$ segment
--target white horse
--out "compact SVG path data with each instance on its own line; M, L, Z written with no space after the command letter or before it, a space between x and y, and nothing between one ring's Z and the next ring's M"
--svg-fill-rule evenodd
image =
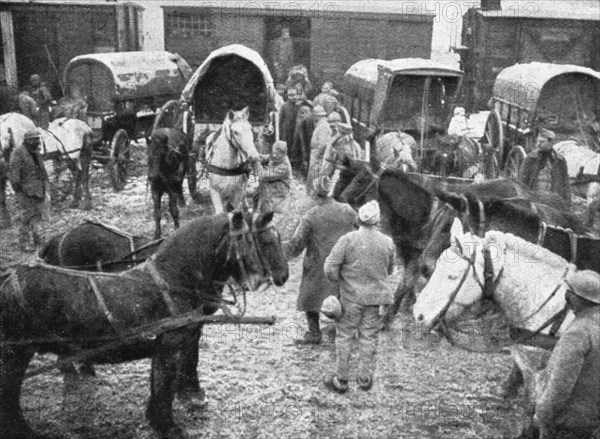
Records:
M569 176L573 188L572 192L577 195L587 199L587 214L586 225L592 228L596 212L600 212L600 181L586 181L585 176L598 177L600 169L600 154L589 149L583 146L578 142L573 140L567 140L554 144L553 149L565 157ZM577 177L584 177L584 179L580 179Z
M564 281L569 270L574 270L575 266L548 250L508 233L488 231L483 239L463 231L461 222L457 218L452 227L452 246L443 252L439 258L431 279L418 297L413 311L416 321L425 325L427 331L439 323L450 326L458 321L470 311L477 308L485 297L486 283L492 302L499 307L509 325L526 333L560 336L575 316L566 307L565 294L567 287ZM526 399L524 429L531 428L535 400L543 383L545 366L550 352L534 347L516 346L511 349L515 363L508 384L515 387L523 380ZM562 321L554 317L562 315ZM517 388L505 389L514 392Z
M451 247L445 250L438 259L433 275L419 295L413 311L416 320L430 329L442 321L447 325L457 321L469 311L476 308L484 298L484 290L486 275L493 286L490 299L498 306L512 327L534 332L565 307L566 273L576 268L564 259L546 249L511 234L497 231L488 231L483 239L463 230L461 221L455 218L451 233ZM558 334L573 317L570 312L560 328ZM493 271L485 272L486 257ZM548 334L551 327L547 327L540 333Z
M42 138L41 155L47 167L55 171L51 177L56 181L60 178L61 165L65 163L71 172L74 180L74 186L73 199L70 206L90 210L92 206L89 188L89 169L93 144L92 130L86 123L78 119L59 118L51 122L47 130L39 129ZM81 200L83 191L83 201Z
M247 206L246 199L246 188L251 167L259 174L263 172L259 162L260 156L255 145L252 127L248 120L249 110L247 106L243 110L236 112L229 110L223 123L220 132L209 135L206 141L205 159L209 182L209 189L211 198L216 214L223 213L227 209L240 210L243 206Z
M6 228L10 226L10 216L6 204L6 189L8 177L8 167L10 155L15 148L23 143L25 132L36 128L34 122L20 113L13 112L0 115L0 211L0 228Z

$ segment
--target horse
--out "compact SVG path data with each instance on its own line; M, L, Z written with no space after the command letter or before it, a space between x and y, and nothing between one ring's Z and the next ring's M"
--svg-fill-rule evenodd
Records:
M10 156L15 147L20 146L23 142L25 133L30 130L36 129L36 125L33 121L20 113L10 112L0 116L0 229L4 229L10 227L11 222L9 212L6 205L6 188L8 180L8 168L10 160Z
M283 253L279 233L271 224L272 214L247 215L251 222L246 222L240 212L225 215L203 216L192 221L171 234L150 259L135 267L118 274L81 272L43 265L16 265L0 287L0 380L0 437L10 439L34 437L20 410L20 393L26 370L35 352L49 352L62 353L97 347L100 339L134 332L138 327L193 310L208 314L223 306L217 286L231 278L246 289L254 290L268 278L278 285L283 285L289 276L288 266ZM173 421L172 406L175 393L182 391L181 386L190 384L189 380L197 382L196 370L190 371L188 358L195 355L197 364L199 324L161 333L154 339L137 339L103 351L90 353L88 359L94 362L113 363L151 357L150 394L146 415L151 426L161 437L184 438L183 432Z
M422 163L422 167L433 174L443 176L453 176L465 178L473 178L477 175L481 175L480 162L481 164L481 153L479 145L473 140L468 137L461 137L454 135L437 135L429 143L433 146L428 149L433 152L426 155L427 163Z
M39 257L47 264L66 267L79 270L112 272L125 270L148 259L157 249L163 239L151 241L148 237L141 235L133 235L109 225L98 221L87 220L68 231L50 237L39 252ZM92 364L86 363L81 366L80 370L82 374L95 375ZM78 372L72 364L61 367L61 372L71 374Z
M240 111L229 110L222 125L220 132L209 135L206 140L205 160L209 183L209 190L215 213L223 213L226 207L235 210L247 205L246 196L246 188L250 171L249 166L252 164L259 174L263 171L259 164L260 156L254 143L252 127L248 120L249 108L247 107Z
M143 235L134 235L96 220L87 220L64 233L54 235L45 243L39 253L39 257L46 263L52 265L63 266L74 269L82 269L90 271L105 271L110 272L121 271L145 260L155 252L162 240L152 240L148 237Z
M586 263L590 256L589 251L582 252L582 246L578 246L579 255L571 255L572 248L571 237L564 229L571 229L574 234L581 235L587 232L576 215L566 210L560 197L549 194L531 192L524 198L501 198L492 195L478 196L471 193L456 194L440 189L433 189L439 200L445 203L444 210L437 215L435 221L432 225L428 241L425 245L419 264L420 279L416 284L421 285L426 284L435 267L435 263L442 251L450 246L450 229L454 218L459 217L462 221L473 233L481 235L490 230L498 230L512 233L546 248L569 259L576 257L575 262ZM578 237L584 248L588 248L586 237Z
M93 144L92 129L84 122L78 119L57 118L51 122L47 130L38 128L42 138L41 153L42 160L46 162L51 161L54 169L54 178L56 183L60 177L61 165L64 161L73 175L74 183L73 201L69 204L71 208L79 207L85 210L92 210L91 195L89 189L89 169L91 160Z
M517 342L538 345L546 349L552 348L556 340L574 318L573 314L566 306L565 296L566 286L565 279L569 270L576 270L575 266L549 250L535 245L512 234L496 231L488 231L483 238L463 230L460 220L455 219L452 229L452 246L444 251L440 257L430 281L418 297L413 312L415 320L428 331L438 326L453 344L450 328L463 318L479 308L484 301L489 302L499 309L513 332L519 335ZM513 349L514 367L518 372L520 382L525 376L526 394L531 393L531 369L525 365L520 349ZM529 406L529 416L533 412Z
M403 281L396 290L394 303L386 317L386 327L390 324L398 310L404 297L414 299L414 289L419 276L419 259L441 203L432 191L433 188L447 184L443 178L426 174L406 173L398 169L383 167L373 155L370 163L353 162L352 171L355 176L351 183L346 187L340 196L340 201L347 201L354 205L361 205L370 200L376 199L380 202L382 215L382 229L393 238L400 257L404 262L405 270ZM528 193L524 186L514 181L501 179L474 183L465 182L448 184L447 187L460 193L469 192L484 197L494 194L506 198L524 196Z
M179 203L186 205L183 196L183 181L188 171L189 153L189 146L188 137L182 130L171 128L159 128L154 130L150 138L146 139L148 147L148 180L150 184L154 208L154 215L155 229L154 238L158 239L161 235L161 199L165 191L169 198L169 210L173 220L175 229L179 228Z

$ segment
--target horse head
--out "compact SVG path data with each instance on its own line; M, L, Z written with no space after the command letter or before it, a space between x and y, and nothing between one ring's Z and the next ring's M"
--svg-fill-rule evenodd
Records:
M452 226L451 237L452 245L442 253L437 262L436 267L429 281L418 297L413 312L417 322L425 325L426 330L430 330L441 322L448 323L458 320L465 312L476 310L484 296L487 279L494 281L499 276L504 260L504 244L496 240L489 242L469 232L465 232L459 219L455 219ZM488 274L485 269L493 271Z
M243 162L248 161L255 162L259 161L260 157L258 152L254 143L254 137L252 129L252 126L249 121L249 106L239 111L228 110L223 126L223 130L228 136L232 145L237 148L242 157Z
M372 168L371 164L359 161L350 161L347 166L355 176L342 192L339 197L340 201L349 203L354 206L359 206L373 199L377 199L378 181L380 176L376 175Z
M287 260L285 257L281 243L281 236L272 221L273 217L273 212L263 213L254 213L250 212L248 220L251 225L251 230L256 244L257 252L263 266L263 274L267 279L272 280L275 285L282 286L287 280L289 276L289 270Z

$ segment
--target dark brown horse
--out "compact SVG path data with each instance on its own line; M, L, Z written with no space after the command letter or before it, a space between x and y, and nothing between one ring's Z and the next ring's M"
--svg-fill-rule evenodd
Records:
M159 128L152 133L151 137L146 139L147 143L148 165L148 180L150 185L154 207L154 213L155 229L154 238L158 239L161 235L161 201L163 194L167 193L169 200L169 210L173 220L175 229L179 227L179 202L183 207L185 203L183 196L183 181L187 172L189 161L189 151L190 145L189 138L183 131L173 128Z
M68 231L51 237L40 251L39 257L47 263L53 265L58 265L76 269L107 271L111 272L124 270L144 261L154 253L162 240L151 241L149 237L141 235L134 235L98 221L87 220Z
M428 174L406 173L394 168L387 168L379 164L376 157L371 157L371 163L356 162L351 165L355 176L351 183L346 187L340 196L340 200L359 206L372 199L378 199L382 214L382 230L393 238L400 257L406 267L403 281L396 290L394 305L386 320L388 325L396 314L405 296L414 301L414 288L419 275L419 261L433 223L442 204L433 192L433 188L446 187L459 193L469 192L481 197L495 196L506 198L526 196L528 192L524 186L510 180L492 180L476 184L458 180L446 179ZM458 181L455 183L448 183L448 181Z
M219 285L231 278L253 290L268 277L278 285L284 284L288 276L288 267L282 251L279 233L271 225L272 213L244 217L238 214L201 217L187 224L167 238L150 260L120 274L79 272L41 265L33 266L17 265L0 287L0 419L0 438L11 439L36 437L22 416L19 402L22 383L30 360L36 352L68 353L75 349L94 348L102 344L97 340L108 337L117 338L143 325L193 310L202 309L204 313L214 312L221 304ZM154 339L140 339L90 358L95 362L117 362L152 357L151 390L146 415L152 427L162 438L183 438L183 433L173 420L172 403L175 394L186 377L186 366L181 359L198 350L198 324L160 334Z

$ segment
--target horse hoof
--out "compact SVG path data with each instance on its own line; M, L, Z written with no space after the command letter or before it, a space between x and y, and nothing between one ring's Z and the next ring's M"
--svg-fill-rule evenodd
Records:
M85 363L83 364L82 364L79 370L79 372L82 376L91 377L95 377L96 373L94 368L92 364L89 364Z
M165 433L161 434L161 439L186 439L186 437L184 434L182 429L178 427L172 427Z
M190 410L203 410L207 408L208 404L208 399L205 392L202 390L197 390L193 391L189 391L178 393L177 397L184 406Z
M74 201L70 203L69 206L70 209L77 209L79 206L79 202L75 201Z

